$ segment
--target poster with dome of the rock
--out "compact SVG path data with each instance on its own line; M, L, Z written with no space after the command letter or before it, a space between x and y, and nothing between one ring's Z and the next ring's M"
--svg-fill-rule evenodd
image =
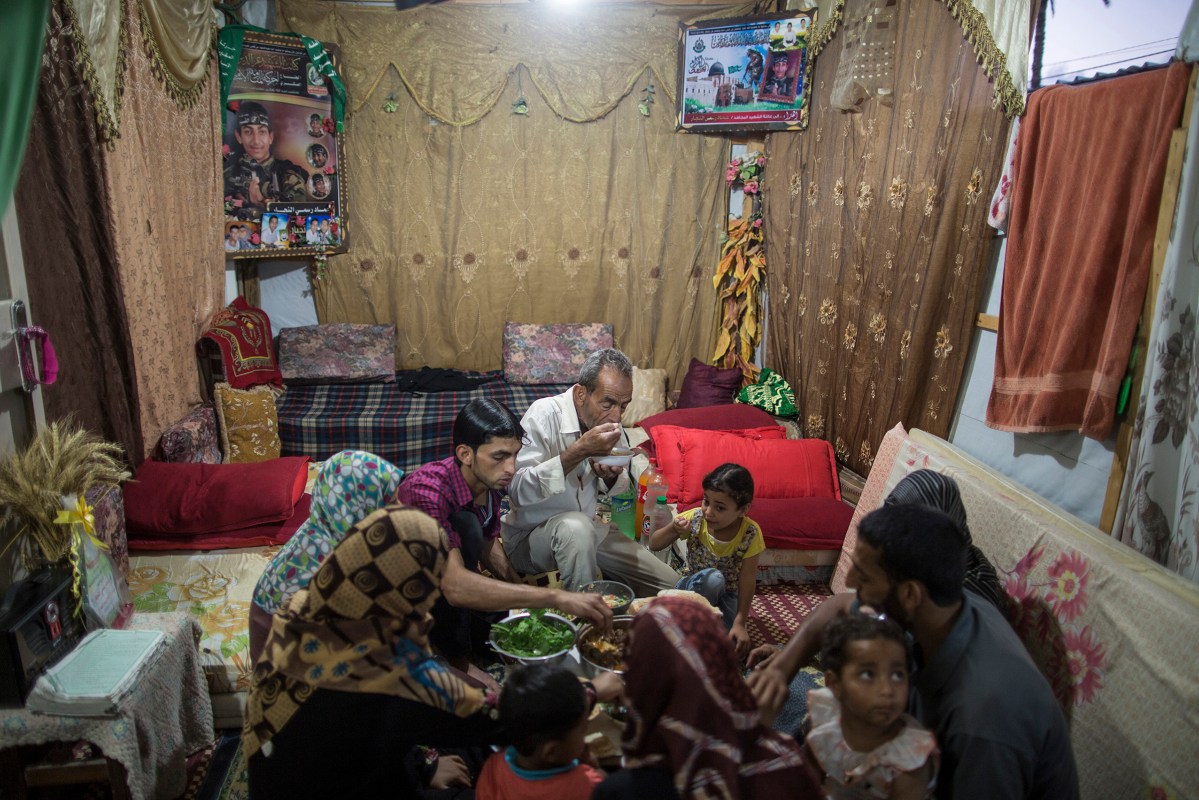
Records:
M795 130L806 128L809 117L811 66L809 43L817 23L817 10L739 19L712 20L680 25L679 44L678 129L690 131Z

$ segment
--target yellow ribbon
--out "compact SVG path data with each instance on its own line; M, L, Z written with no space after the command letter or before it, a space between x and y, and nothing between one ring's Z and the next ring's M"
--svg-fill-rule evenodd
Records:
M88 505L84 497L79 495L75 509L64 509L59 511L53 522L57 524L63 524L72 525L78 523L96 546L105 551L109 550L108 545L99 539L95 533L95 520L92 506Z

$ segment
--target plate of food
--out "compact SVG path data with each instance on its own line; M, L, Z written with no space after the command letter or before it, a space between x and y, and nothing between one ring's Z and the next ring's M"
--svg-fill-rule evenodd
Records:
M628 635L629 628L633 620L631 616L618 616L613 619L611 633L606 635L590 624L585 625L579 630L578 644L580 659L585 671L591 678L603 672L612 672L618 675L623 675L625 671L624 650Z

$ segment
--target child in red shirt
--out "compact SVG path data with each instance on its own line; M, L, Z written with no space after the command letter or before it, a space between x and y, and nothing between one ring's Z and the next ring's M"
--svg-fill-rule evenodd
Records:
M595 700L595 688L581 683L575 675L564 668L545 665L529 665L515 671L505 680L499 700L500 720L512 737L513 745L492 755L483 767L475 789L476 800L588 800L604 774L579 760L585 749L584 737Z

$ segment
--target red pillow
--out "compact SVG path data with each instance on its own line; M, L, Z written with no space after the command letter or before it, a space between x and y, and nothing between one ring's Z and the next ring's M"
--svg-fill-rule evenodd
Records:
M683 466L677 484L670 483L671 494L684 504L703 499L702 480L714 468L726 462L738 463L749 470L754 479L756 498L821 497L840 498L835 457L829 442L818 439L774 439L759 437L748 438L715 431L699 431L681 428L659 429L654 433L660 462L666 457L667 448L672 459L678 451Z
M654 444L652 456L658 469L665 477L668 489L667 497L670 502L680 502L679 493L683 485L683 451L678 445L679 440L688 432L699 432L694 429L668 425L656 425L652 432L652 438L647 441ZM705 431L705 433L757 440L786 438L785 429L781 426L773 424L761 427L719 431ZM702 499L702 487L699 495L695 500ZM712 466L717 466L724 461Z
M822 497L755 499L747 515L759 525L767 548L794 550L840 550L854 512L854 508L839 500ZM680 505L679 511L687 510ZM698 503L689 505L694 508Z
M687 409L678 408L664 411L641 420L637 425L648 432L658 425L670 425L687 428L707 430L727 430L753 428L777 424L774 418L768 413L754 406L738 403L726 403L726 404Z
M685 375L676 408L684 409L730 403L742 385L743 373L737 368L720 369L693 358Z
M312 495L304 494L296 505L290 518L282 522L278 521L213 533L189 535L141 534L129 538L129 546L133 551L153 550L207 550L267 546L286 543L310 516Z
M128 535L182 535L209 534L240 529L255 525L284 522L292 517L307 482L307 456L277 458L255 463L225 464L144 462L132 481L123 487Z

